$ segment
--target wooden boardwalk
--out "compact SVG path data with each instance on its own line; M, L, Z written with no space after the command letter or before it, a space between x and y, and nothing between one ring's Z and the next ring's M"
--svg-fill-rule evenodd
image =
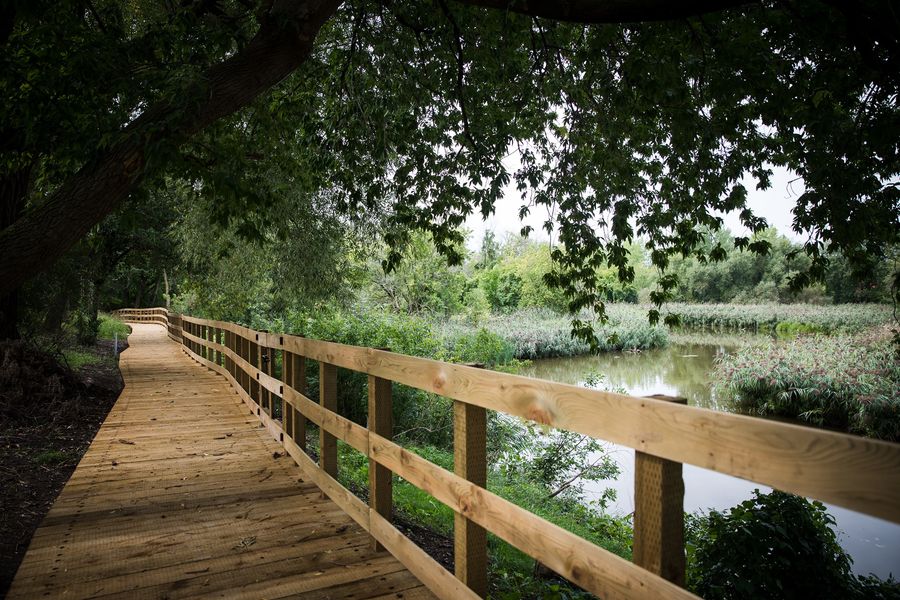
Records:
M310 482L243 404L224 378L195 364L156 324L134 324L129 349L121 355L121 365L126 387L90 447L34 537L10 591L8 598L226 598L230 599L321 598L431 598L432 594L389 553L373 551L370 536Z

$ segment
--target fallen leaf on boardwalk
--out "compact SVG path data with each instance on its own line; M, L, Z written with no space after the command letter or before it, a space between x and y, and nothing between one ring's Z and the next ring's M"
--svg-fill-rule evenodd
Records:
M342 533L346 531L349 527L348 525L343 525L335 529L336 533Z
M242 539L239 544L233 547L232 549L240 550L241 549L245 549L251 546L256 543L256 536L251 536Z
M135 445L135 443L136 442L125 439L119 439L118 441L123 444L131 445Z

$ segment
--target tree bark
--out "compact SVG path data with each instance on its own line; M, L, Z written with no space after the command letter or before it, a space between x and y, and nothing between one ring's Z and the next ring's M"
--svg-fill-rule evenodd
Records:
M0 233L6 229L20 217L24 210L32 167L29 165L4 177L0 177ZM18 286L0 291L0 340L18 339L18 309L19 305Z
M0 232L0 295L9 294L35 273L48 267L108 214L117 208L146 175L148 149L162 144L177 145L221 118L231 114L252 102L257 96L282 80L307 59L313 46L314 39L322 26L337 10L341 0L276 0L263 18L259 31L243 50L205 72L203 79L204 100L198 104L181 107L168 103L153 106L124 129L120 138L109 150L87 164L44 201L36 203L11 225Z

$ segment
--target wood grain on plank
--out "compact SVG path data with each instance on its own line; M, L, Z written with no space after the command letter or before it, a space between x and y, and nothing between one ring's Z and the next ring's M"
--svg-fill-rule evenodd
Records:
M311 477L284 454L284 449L248 410L249 390L237 392L217 372L237 381L219 361L217 347L240 346L237 336L226 335L223 344L198 337L198 324L185 321L185 343L210 347L205 359L192 356L169 338L165 328L149 323L136 323L120 363L126 386L89 449L35 535L7 597L11 598L197 598L214 597L275 598L295 594L323 597L363 590L372 595L389 595L403 589L423 593L421 585L396 558L384 552L372 553L369 534L348 515L348 507L368 524L368 507L346 491L341 506L323 496ZM338 496L337 482L319 476L317 481ZM204 324L207 336L222 339L215 325ZM251 350L249 339L241 349L248 357Z

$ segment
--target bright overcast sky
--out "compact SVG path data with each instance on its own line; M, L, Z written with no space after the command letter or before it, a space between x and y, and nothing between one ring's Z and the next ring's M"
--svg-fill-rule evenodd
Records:
M771 178L772 186L767 190L756 190L753 177L746 177L743 182L748 191L748 205L756 215L766 218L770 226L776 227L778 231L796 242L803 238L791 230L792 218L791 212L800 194L804 191L802 181L796 180L796 175L786 169L775 167ZM499 240L503 240L507 233L518 234L524 224L518 220L518 212L521 202L519 195L515 188L515 184L511 183L507 188L505 196L496 203L494 215L483 222L480 213L469 216L465 226L472 232L468 241L469 250L476 251L480 249L484 231L493 230ZM548 215L539 208L535 208L523 223L534 228L529 237L539 240L549 240L549 235L541 228ZM725 226L737 235L746 234L747 230L740 223L736 212L724 216Z

